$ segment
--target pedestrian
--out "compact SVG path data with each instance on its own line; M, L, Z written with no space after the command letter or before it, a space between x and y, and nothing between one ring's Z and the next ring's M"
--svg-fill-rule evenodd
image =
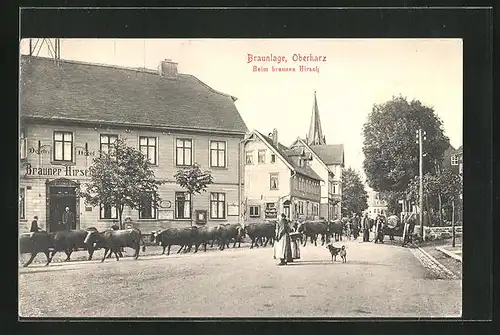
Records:
M30 232L37 232L41 231L41 229L38 225L38 216L34 216L34 218L31 224Z
M376 226L375 239L375 243L379 243L377 242L383 243L384 231L384 221L382 215L378 215L378 216L376 219Z
M388 216L387 222L387 226L390 240L393 241L394 239L394 232L398 224L398 219L394 212L393 211L389 217Z
M363 238L363 242L369 242L370 228L370 221L368 217L368 213L366 211L362 219Z
M74 221L74 215L71 211L69 207L67 207L66 206L65 211L62 216L62 222L65 227L66 231L67 230L73 229Z
M291 255L291 247L289 231L289 226L288 221L285 214L281 214L281 219L276 224L275 234L274 255L275 259L280 259L280 263L277 265L287 265L287 259L291 259L289 252Z
M360 219L357 213L355 213L352 220L353 224L352 229L353 236L355 240L358 238L361 227L360 226Z
M297 231L298 227L297 222L295 222L295 223L291 225L291 231L290 235L291 245L291 261L292 263L294 259L300 259L300 253L299 238L301 234Z

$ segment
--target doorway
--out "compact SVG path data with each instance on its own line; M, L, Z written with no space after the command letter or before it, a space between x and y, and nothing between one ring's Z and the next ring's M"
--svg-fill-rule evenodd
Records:
M47 181L47 231L52 232L59 231L67 228L62 224L62 218L66 207L68 207L73 214L74 218L72 225L68 228L74 230L79 228L79 203L76 190L79 185L77 183L67 179L59 179L51 181Z
M283 204L283 209L284 213L288 219L292 219L291 218L290 206L291 204L289 200L286 200Z

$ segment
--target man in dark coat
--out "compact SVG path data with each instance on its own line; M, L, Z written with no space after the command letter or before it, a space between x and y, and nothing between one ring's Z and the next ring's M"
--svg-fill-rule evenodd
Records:
M364 215L362 219L363 238L363 242L369 242L370 223L368 216L368 213L364 213Z
M62 221L66 228L66 230L69 230L73 228L74 220L74 215L70 210L68 206L67 208L66 206L65 211L62 216Z
M31 224L30 232L37 232L41 231L41 228L39 228L38 223L38 216L34 216L34 219Z

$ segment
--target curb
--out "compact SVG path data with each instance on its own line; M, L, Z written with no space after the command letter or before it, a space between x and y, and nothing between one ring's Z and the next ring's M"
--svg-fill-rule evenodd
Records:
M462 262L462 257L441 247L436 247L436 251L437 250L454 259L458 261Z
M425 251L420 247L417 247L417 248L424 256L426 258L434 265L443 273L450 279L459 279L457 276L443 265L432 256Z

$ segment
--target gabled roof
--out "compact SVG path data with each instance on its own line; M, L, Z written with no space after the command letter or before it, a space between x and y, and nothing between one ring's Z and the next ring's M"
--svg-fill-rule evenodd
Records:
M335 144L333 145L311 145L309 146L321 159L326 165L344 165L344 144Z
M159 75L156 70L134 69L63 60L56 66L52 58L21 56L20 91L20 111L21 117L49 120L59 120L81 122L107 123L124 125L221 132L236 134L245 134L247 128L234 103L236 98L216 91L192 75L180 74L174 79L168 79Z
M280 157L281 157L285 164L287 164L289 168L297 173L319 181L324 181L311 167L307 166L300 166L295 163L289 156L287 152L290 149L279 143L275 146L272 139L264 135L256 130L252 132L257 135L260 139L264 141L264 143Z

